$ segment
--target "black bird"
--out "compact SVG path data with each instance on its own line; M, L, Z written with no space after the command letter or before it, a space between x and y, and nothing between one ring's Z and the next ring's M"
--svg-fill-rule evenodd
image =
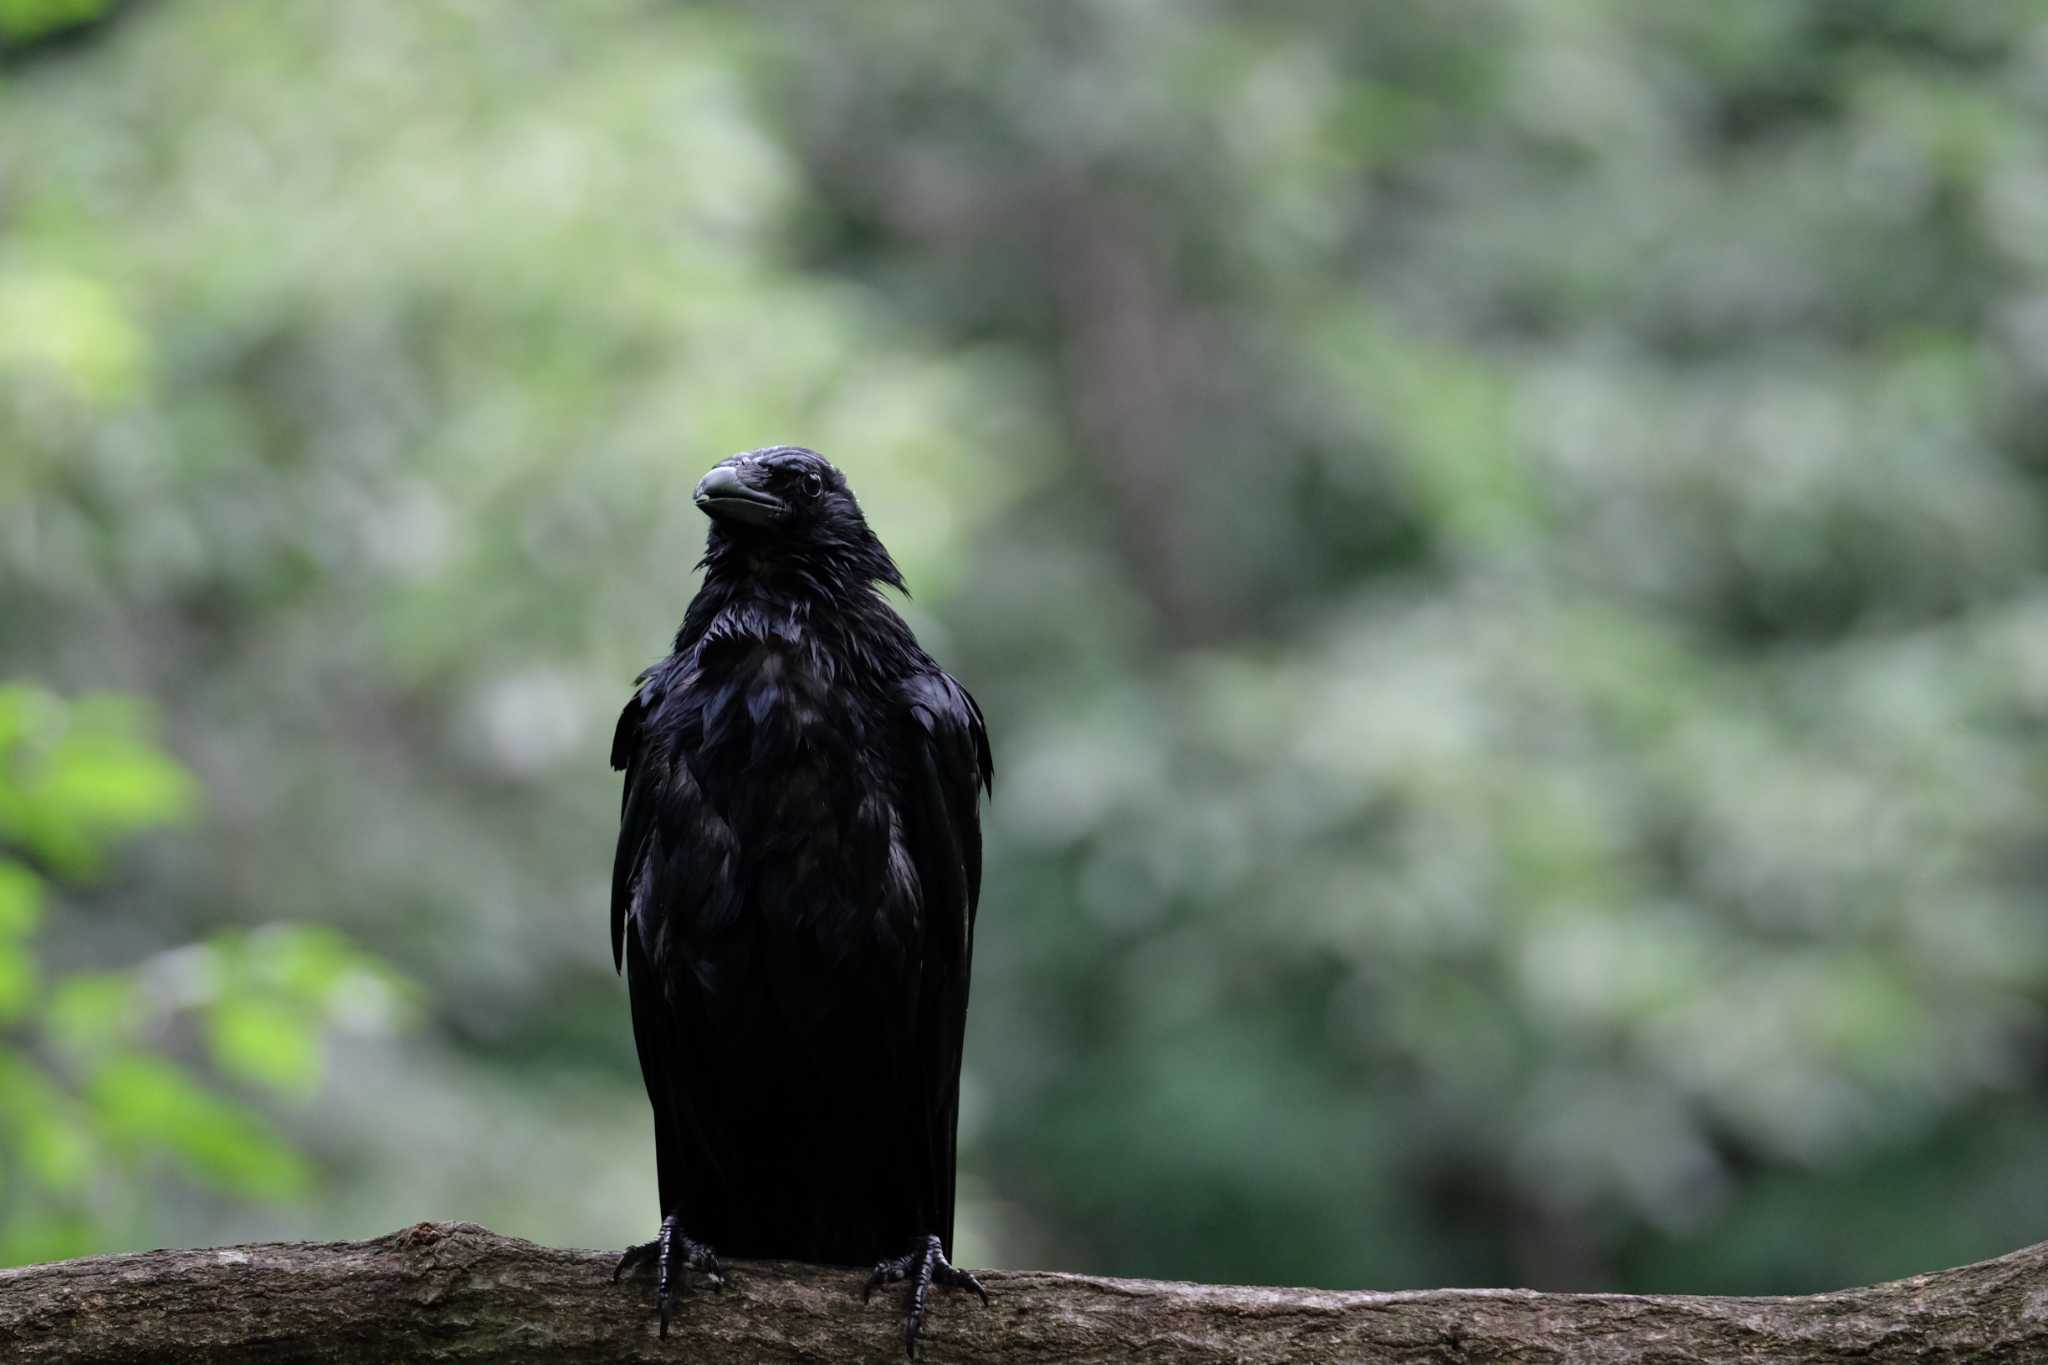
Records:
M723 460L699 482L693 498L711 520L700 586L667 657L646 671L617 725L611 763L626 773L610 910L614 959L628 980L635 1040L653 1113L662 1219L659 1238L624 1255L615 1274L655 1259L661 1332L667 1333L673 1265L722 1276L718 1255L874 1266L863 1295L897 1279L911 1282L903 1342L913 1356L932 1284L984 1292L972 1275L951 1266L959 1076L981 863L978 797L991 788L993 763L977 702L927 654L878 590L904 581L837 469L811 449L779 445Z

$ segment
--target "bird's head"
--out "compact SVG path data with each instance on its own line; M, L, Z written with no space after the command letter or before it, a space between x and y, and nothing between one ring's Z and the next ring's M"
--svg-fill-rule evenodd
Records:
M716 558L722 550L741 550L752 560L788 558L903 589L902 577L885 549L869 527L842 473L819 453L799 446L775 446L734 455L714 466L698 483L692 498L712 521L708 550Z

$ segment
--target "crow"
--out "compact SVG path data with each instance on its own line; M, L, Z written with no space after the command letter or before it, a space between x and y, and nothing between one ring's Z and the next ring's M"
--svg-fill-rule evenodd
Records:
M701 585L666 657L643 673L617 724L610 762L625 774L610 910L614 965L626 975L636 1049L653 1113L661 1220L657 1239L626 1252L613 1276L654 1260L661 1335L668 1330L673 1272L684 1292L692 1269L723 1283L723 1255L872 1266L862 1298L884 1283L910 1282L903 1343L913 1359L932 1285L986 1292L972 1275L951 1265L958 1091L982 856L978 801L992 790L992 760L982 713L970 693L927 655L879 589L908 590L839 470L809 448L778 445L727 458L703 476L693 500L710 518Z

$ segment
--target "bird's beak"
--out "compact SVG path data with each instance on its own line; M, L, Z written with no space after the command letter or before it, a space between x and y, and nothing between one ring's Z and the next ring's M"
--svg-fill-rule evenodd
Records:
M787 509L784 502L763 490L748 484L740 467L723 464L712 468L698 484L693 494L694 503L708 516L757 525L771 524Z

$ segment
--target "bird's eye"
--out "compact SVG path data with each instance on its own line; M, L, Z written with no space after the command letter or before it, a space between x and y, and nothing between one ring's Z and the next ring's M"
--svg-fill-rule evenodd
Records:
M801 486L806 497L815 498L823 491L823 479L817 472L806 472L802 477Z

